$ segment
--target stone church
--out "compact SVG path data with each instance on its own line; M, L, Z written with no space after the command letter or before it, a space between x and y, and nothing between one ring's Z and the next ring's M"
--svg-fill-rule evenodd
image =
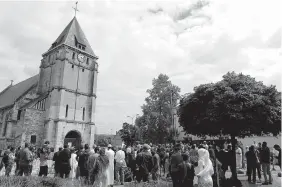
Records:
M94 144L94 134L95 128L94 119L96 98L97 76L98 70L97 57L94 53L81 28L75 16L47 51L43 54L39 69L39 74L29 78L17 84L8 86L0 94L0 150L5 148L9 145L18 146L23 146L26 141L37 146L42 146L45 141L50 141L51 146L57 150L65 144L70 144L74 146L87 143L91 146Z

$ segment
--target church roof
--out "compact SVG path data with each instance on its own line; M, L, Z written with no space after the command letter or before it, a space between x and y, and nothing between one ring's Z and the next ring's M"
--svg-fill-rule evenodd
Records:
M33 86L37 84L39 79L39 75L36 75L23 81L15 85L10 86L6 89L0 94L0 109L6 107L13 105L15 101L19 98Z
M75 16L71 21L66 27L53 44L49 50L50 50L59 45L64 44L76 48L78 47L77 44L80 44L85 47L85 52L86 52L91 55L96 56L93 51L81 28Z

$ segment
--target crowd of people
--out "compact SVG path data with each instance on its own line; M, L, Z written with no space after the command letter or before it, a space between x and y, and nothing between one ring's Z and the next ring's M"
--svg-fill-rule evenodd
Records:
M135 181L140 182L157 181L161 178L171 178L174 187L192 187L196 181L199 187L217 187L224 186L225 176L226 171L235 167L239 170L246 167L249 182L255 183L261 181L261 170L264 177L263 185L272 183L271 171L271 164L278 164L281 170L281 149L279 145L275 145L273 151L268 148L266 142L252 145L244 151L236 144L236 167L232 161L232 148L231 144L225 143L221 145L217 145L212 142L204 142L200 144L185 144L181 143L162 145L157 145L147 144L124 147L114 147L110 144L106 147L100 147L95 145L90 148L88 144L76 148L65 145L56 152L49 145L48 141L38 150L26 143L24 147L16 150L12 147L8 147L4 154L0 166L0 170L5 167L5 175L10 176L13 167L15 167L15 175L24 176L29 176L32 172L35 159L40 161L40 166L38 176L46 176L53 172L55 177L75 179L82 181L84 184L104 187L119 184L123 185L126 182ZM259 181L256 180L256 174L257 172ZM245 152L245 157L242 153Z

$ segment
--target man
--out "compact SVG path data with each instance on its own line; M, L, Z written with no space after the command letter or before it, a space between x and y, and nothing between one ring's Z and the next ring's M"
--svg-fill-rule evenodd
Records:
M153 160L153 168L151 172L152 176L152 179L155 181L157 181L159 177L160 169L160 158L155 148L153 148L151 152L152 152Z
M116 152L115 159L116 163L115 170L116 179L119 184L123 185L124 183L124 169L126 166L125 158L125 154L123 150L122 151L122 147L118 147L118 151Z
M32 160L32 154L30 150L29 149L29 144L27 143L25 143L25 148L21 150L21 151L19 155L19 176L22 176L24 174L26 176L28 176L32 173L28 172L30 171L29 167L30 163Z
M4 155L3 159L2 160L4 164L5 168L5 176L9 176L11 172L13 164L14 164L15 155L14 154L14 149L13 147L9 147L11 148L5 152Z
M31 161L29 163L29 167L28 165L29 169L29 173L32 174L33 166L33 162L36 158L36 153L33 151L35 150L33 146L30 146L29 149L31 153Z
M80 171L80 177L83 178L85 184L87 184L89 173L87 167L87 162L90 155L90 148L88 144L85 144L84 148L84 152L80 155L78 162L78 164Z
M138 165L139 172L137 176L137 180L139 183L142 179L143 182L148 182L149 180L149 174L152 170L153 164L153 159L151 153L149 152L150 148L151 147L147 144L144 144L143 148L143 152L140 152L137 156L136 161L137 167Z
M260 157L261 145L260 147L261 143L257 144L259 145L259 147L255 147L255 151L257 163L256 161L257 165L256 163L256 170L258 174L259 181L257 182L261 183L261 164Z
M59 170L60 166L59 163L60 165L59 159L59 155L63 148L61 147L60 147L58 152L54 153L53 159L54 163L54 167L55 173L54 177L58 177L59 175Z
M184 177L183 160L181 153L181 146L180 144L176 144L174 148L174 152L171 157L171 166L170 171L173 184L173 187L180 187L184 178L182 177Z
M115 154L113 150L112 151L112 146L110 143L108 146L108 150L106 152L106 156L108 157L109 161L109 168L108 166L109 174L108 172L109 176L108 177L109 185L112 187L114 183L114 162Z
M18 175L19 169L19 161L20 157L21 147L18 147L15 154L15 160L16 166L15 175Z
M253 182L255 185L256 181L256 169L258 160L257 160L254 146L252 145L246 153L245 156L246 156L247 164L247 170L248 180L249 182ZM253 176L252 178L250 177Z
M68 178L69 176L70 171L71 169L70 162L71 154L67 144L66 145L65 143L64 148L61 152L60 150L58 161L59 161L60 171L59 170L60 174L60 177L63 178Z
M49 149L45 146L44 148L44 145L40 153L40 169L38 177L39 176L47 176L48 174L48 164L47 162L48 158L48 154L49 156L48 151Z
M270 168L270 150L267 146L267 143L265 142L263 142L262 147L260 154L260 159L262 167L264 177L265 181L265 182L261 184L264 185L272 184L272 178ZM267 179L267 174L270 177L268 178Z

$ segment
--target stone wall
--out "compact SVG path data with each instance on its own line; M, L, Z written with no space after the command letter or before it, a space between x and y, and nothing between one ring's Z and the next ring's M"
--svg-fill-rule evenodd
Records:
M78 132L81 136L81 143L84 144L88 143L91 147L94 143L94 128L90 128L92 127L92 125L86 124L76 123L72 123L60 121L56 125L56 138L55 136L56 142L54 146L57 151L58 149L58 148L63 146L65 137L68 132L73 131L74 131Z
M44 122L45 118L44 111L37 110L33 109L26 109L25 113L24 122L25 131L23 133L23 142L21 142L22 146L25 142L31 143L30 142L31 135L36 135L36 144L37 146L41 146L44 142L43 143L44 137Z

